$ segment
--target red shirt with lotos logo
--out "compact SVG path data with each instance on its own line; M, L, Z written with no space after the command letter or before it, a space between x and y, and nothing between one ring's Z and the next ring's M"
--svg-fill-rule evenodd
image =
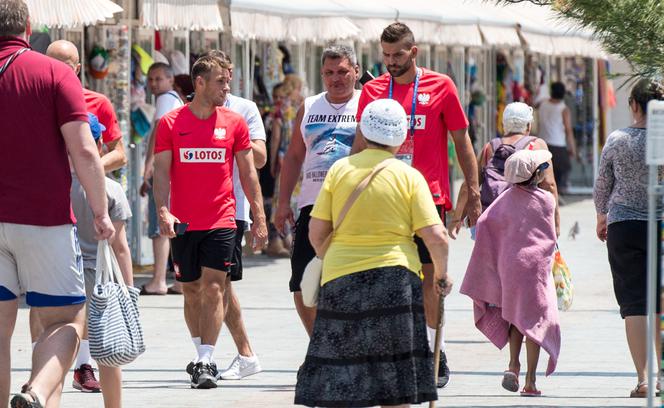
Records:
M165 114L160 120L157 129L155 154L166 151L172 151L170 209L172 214L182 222L189 223L188 230L208 230L220 228L236 229L235 216L236 208L233 190L233 162L235 152L251 149L248 127L242 116L223 107L217 107L215 112L205 120L198 119L189 108L189 104Z
M468 128L468 121L460 102L454 82L448 76L419 67L421 71L415 106L415 131L411 136L410 123L407 137L396 158L402 158L423 174L429 186L435 203L443 206L447 211L453 207L450 196L448 161L448 132ZM377 99L388 98L389 94L390 74L386 73L365 84L360 97L356 118L359 124L362 113L367 104ZM392 97L402 105L410 121L413 102L414 82L406 85L394 83Z

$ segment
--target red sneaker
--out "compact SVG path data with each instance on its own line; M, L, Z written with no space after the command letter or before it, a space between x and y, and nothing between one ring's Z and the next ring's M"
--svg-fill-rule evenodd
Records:
M83 364L79 368L74 370L74 376L72 386L76 389L88 393L96 393L101 392L101 387L99 383L95 377L92 367L88 364Z

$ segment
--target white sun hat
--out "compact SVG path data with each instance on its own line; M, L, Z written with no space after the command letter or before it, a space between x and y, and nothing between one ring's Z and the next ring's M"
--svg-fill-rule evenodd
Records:
M360 127L362 134L367 140L383 145L395 147L399 146L405 141L408 127L408 120L405 112L401 104L391 99L378 99L368 104L364 110L361 118Z

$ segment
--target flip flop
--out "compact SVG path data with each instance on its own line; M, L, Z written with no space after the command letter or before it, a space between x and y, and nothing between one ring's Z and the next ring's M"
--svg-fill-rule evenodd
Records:
M541 391L536 389L528 389L524 387L524 388L520 393L521 396L524 397L540 397L541 395Z
M161 296L166 295L166 293L150 292L146 290L145 285L142 285L140 290L139 295L144 296Z
M507 390L511 392L517 392L519 389L519 380L518 375L513 372L506 370L504 373L502 381L502 387Z
M166 293L170 295L181 295L184 293L175 290L171 287L168 287L167 291Z
M646 398L648 395L648 390L647 383L648 382L645 381L638 383L636 387L630 393L630 398Z
M39 400L36 394L28 387L24 386L21 393L15 395L12 399L10 403L12 408L42 408L44 407Z

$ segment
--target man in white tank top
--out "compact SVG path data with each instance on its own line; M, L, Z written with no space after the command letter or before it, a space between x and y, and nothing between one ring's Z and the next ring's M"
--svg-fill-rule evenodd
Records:
M323 50L321 73L326 92L307 98L297 113L291 142L285 156L280 177L280 188L274 226L283 235L287 221L295 230L291 260L292 275L289 286L294 295L296 308L308 334L312 333L316 310L303 305L300 284L305 267L314 256L315 252L309 241L308 234L309 215L329 168L339 159L349 155L355 135L357 105L360 93L354 87L359 75L359 69L354 51L350 46L334 45ZM290 204L290 199L299 178L302 173L302 182L298 202L300 214L296 223Z
M567 182L568 174L571 168L570 157L577 157L576 145L572 129L571 118L571 114L569 108L565 105L564 100L566 90L564 84L560 82L554 82L551 86L551 98L542 102L538 108L538 117L539 137L546 142L553 157L552 160L555 179L557 185L559 189L564 191L567 186Z

